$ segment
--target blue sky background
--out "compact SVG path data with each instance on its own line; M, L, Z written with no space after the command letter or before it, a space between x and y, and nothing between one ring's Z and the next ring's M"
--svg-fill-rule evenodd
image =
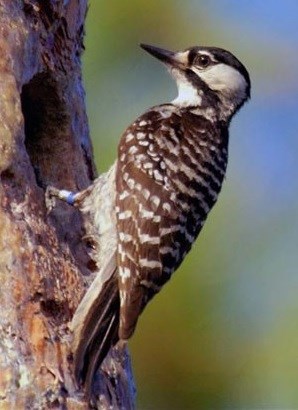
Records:
M297 100L298 45L298 2L292 0L267 2L256 0L161 1L130 0L106 2L91 0L86 29L86 48L83 67L91 135L94 143L96 161L100 170L106 170L116 156L117 143L125 127L148 107L175 98L175 86L163 67L137 47L141 41L175 49L182 49L192 45L213 45L229 49L247 66L252 78L252 99L234 120L231 127L230 156L227 177L221 196L194 248L171 282L145 311L131 344L132 355L138 389L138 409L291 409L298 408L298 328L297 324L298 310L298 108Z

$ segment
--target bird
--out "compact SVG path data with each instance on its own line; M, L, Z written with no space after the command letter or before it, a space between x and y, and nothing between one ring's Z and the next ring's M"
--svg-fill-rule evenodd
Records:
M76 193L49 187L48 194L51 198L57 197L77 207L83 215L86 233L92 244L91 255L98 268L95 278L79 305L72 321L75 377L90 393L94 376L112 346L118 343L126 344L134 332L140 315L148 303L171 277L192 247L220 193L228 162L229 126L233 117L250 97L251 89L250 77L246 67L230 52L219 47L197 46L174 52L151 45L141 44L141 48L163 63L177 84L178 94L173 101L154 106L138 117L124 132L119 142L117 159L108 172L101 175L86 189Z

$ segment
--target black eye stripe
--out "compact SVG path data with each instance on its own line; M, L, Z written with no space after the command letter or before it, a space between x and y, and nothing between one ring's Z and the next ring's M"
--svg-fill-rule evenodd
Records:
M195 49L191 49L189 52L188 57L188 61L189 65L192 65L197 55L197 51Z

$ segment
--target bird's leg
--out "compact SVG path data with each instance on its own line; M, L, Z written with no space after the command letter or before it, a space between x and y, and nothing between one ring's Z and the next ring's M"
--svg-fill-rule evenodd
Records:
M48 212L51 212L52 210L56 205L56 200L57 198L73 206L76 204L76 200L78 195L78 193L74 193L70 191L66 190L60 190L52 186L47 186L45 194L45 201Z

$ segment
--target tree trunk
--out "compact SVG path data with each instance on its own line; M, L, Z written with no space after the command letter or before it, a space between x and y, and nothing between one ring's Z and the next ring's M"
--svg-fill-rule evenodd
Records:
M95 176L95 172L84 104L84 91L82 86L80 58L83 47L84 22L88 0L0 0L0 205L0 281L0 407L4 409L46 409L50 408L77 409L90 408L83 394L75 384L72 370L71 333L68 328L68 324L92 277L92 265L82 240L84 234L79 212L61 203L49 216L45 207L44 190L47 185L78 191L88 186ZM133 409L134 389L128 353L114 348L98 373L97 392L98 399L95 408Z

